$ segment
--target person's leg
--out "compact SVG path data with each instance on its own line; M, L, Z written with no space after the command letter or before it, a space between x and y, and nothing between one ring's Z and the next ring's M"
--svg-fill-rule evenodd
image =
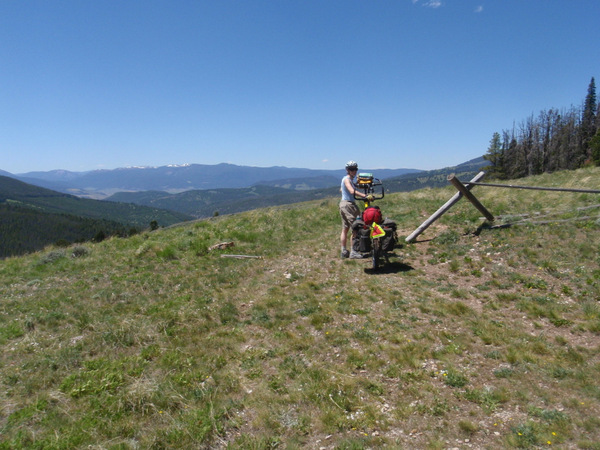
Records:
M359 252L354 249L354 245L352 245L352 248L349 255L349 258L354 259L359 259L363 258L363 255ZM354 242L357 237L357 231L355 230L353 230L352 235L352 241L350 242L354 243Z
M351 251L349 253L349 257L353 259L357 259L362 258L362 254L354 250L354 243L357 236L357 229L354 227L352 227ZM358 218L360 217L360 211L356 205L357 204L351 204L348 208L348 216L347 216L352 223ZM346 239L347 237L349 227L346 230Z
M346 247L348 238L348 232L350 227L349 222L348 216L347 205L345 202L340 202L340 213L342 221L341 220L342 230L340 236L341 257L345 258L349 257L349 252Z
M342 227L342 230L340 238L341 247L342 249L346 249L347 247L347 241L348 237L349 227Z

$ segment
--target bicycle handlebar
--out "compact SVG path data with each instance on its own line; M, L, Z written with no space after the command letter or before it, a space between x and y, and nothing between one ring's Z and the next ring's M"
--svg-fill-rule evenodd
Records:
M379 200L384 198L384 190L382 182L378 179L374 178L372 182L368 184L362 185L355 185L355 191L353 195L356 200L367 200L362 197L357 197L356 190L361 190L367 195L372 195L374 200Z

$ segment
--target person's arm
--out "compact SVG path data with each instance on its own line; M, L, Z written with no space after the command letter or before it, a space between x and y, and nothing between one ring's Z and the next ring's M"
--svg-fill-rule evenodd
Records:
M355 189L352 182L351 181L349 176L344 179L344 183L351 195L355 196L356 192L361 197L365 198L368 196L367 195Z

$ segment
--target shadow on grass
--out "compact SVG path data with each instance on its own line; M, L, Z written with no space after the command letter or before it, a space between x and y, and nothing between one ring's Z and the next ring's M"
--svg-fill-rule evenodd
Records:
M415 269L413 267L407 264L401 262L395 261L391 261L389 262L381 262L379 267L375 270L370 267L364 269L365 273L370 274L382 274L392 274L404 272L408 272Z
M475 236L479 236L482 232L484 230L490 230L508 228L512 227L516 223L508 223L493 225L486 221L478 227L476 231L473 233Z

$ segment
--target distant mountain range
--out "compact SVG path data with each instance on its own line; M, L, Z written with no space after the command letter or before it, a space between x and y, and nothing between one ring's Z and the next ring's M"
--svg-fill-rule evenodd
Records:
M155 167L135 167L110 170L98 170L86 172L73 172L62 170L43 172L31 172L15 175L6 172L0 173L27 183L61 192L89 198L103 199L117 192L159 191L177 193L184 191L229 188L247 188L252 186L261 185L297 190L304 190L328 187L337 184L345 172L344 170L319 170L281 167L277 166L268 168L224 164L206 165L197 164ZM380 179L421 172L415 169L382 169L376 171ZM370 173L374 170L364 170Z
M327 187L309 188L299 179L278 180L274 182L252 186L247 188L229 189L220 188L200 190L192 190L174 194L161 191L131 192L121 192L110 196L105 200L137 204L176 211L200 218L210 217L216 214L228 214L265 207L294 203L338 196L342 172L338 178L333 178ZM373 171L375 176L383 180L386 192L404 192L429 187L439 187L448 185L447 176L452 173L464 181L468 181L485 166L489 163L482 158L478 158L459 165L431 171L419 171L384 179L380 171ZM325 184L328 178L320 180Z

